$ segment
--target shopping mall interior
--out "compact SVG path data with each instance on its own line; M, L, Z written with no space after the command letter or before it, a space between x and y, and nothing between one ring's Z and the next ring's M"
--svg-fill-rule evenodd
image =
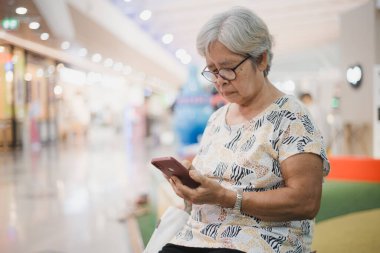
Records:
M306 93L311 95L310 111L324 136L331 170L324 182L321 207L317 216L312 249L318 252L378 252L380 243L377 237L380 232L380 0L374 0L268 0L245 1L203 0L184 1L174 0L0 0L0 253L142 253L160 217L169 206L182 206L183 202L174 192L162 174L151 165L151 159L160 156L171 156L181 159L191 159L198 152L199 142L210 114L226 102L200 74L206 62L197 52L195 40L201 26L214 14L236 6L248 7L264 19L274 39L273 61L269 79L282 92L299 97Z

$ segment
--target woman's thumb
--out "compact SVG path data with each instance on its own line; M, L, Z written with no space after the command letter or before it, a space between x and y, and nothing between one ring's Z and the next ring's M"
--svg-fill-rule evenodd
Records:
M192 165L191 162L187 160L183 160L182 159L181 164L189 170L189 168L190 170Z
M189 172L190 177L196 181L200 183L202 183L203 179L203 177L200 172L194 169L191 169Z

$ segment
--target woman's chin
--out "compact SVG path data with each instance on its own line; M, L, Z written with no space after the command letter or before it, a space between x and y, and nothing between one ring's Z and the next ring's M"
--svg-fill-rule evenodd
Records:
M239 100L239 98L235 92L231 92L229 93L224 93L223 96L228 102L233 103L234 103Z

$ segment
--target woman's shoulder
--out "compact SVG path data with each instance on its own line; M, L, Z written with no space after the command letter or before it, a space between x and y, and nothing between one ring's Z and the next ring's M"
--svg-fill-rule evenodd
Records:
M275 101L275 105L276 103L278 106L278 110L282 111L283 110L289 111L295 113L299 113L304 114L307 110L305 106L303 104L298 98L293 95L286 94Z

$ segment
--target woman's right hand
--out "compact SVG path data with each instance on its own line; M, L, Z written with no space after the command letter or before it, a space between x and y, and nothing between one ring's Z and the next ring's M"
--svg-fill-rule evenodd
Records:
M218 182L203 175L197 170L192 167L190 162L183 161L183 165L190 170L189 174L192 179L200 184L197 188L191 188L183 184L176 176L172 176L169 180L172 187L176 194L183 199L193 204L214 204L229 208L233 207L236 198L236 194L233 190L228 190L219 184Z

